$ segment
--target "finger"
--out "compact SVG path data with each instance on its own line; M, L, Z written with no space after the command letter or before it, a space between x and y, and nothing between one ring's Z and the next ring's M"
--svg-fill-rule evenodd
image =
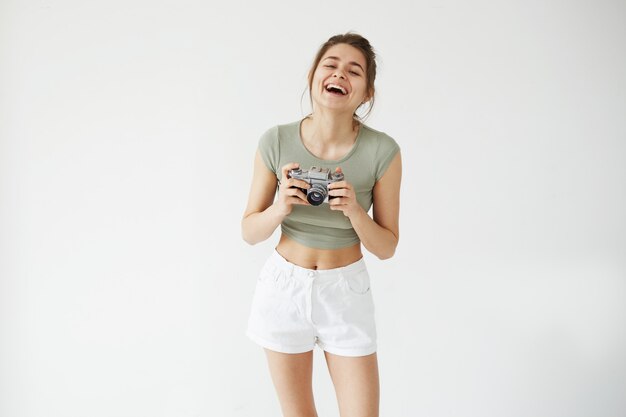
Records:
M308 188L311 186L306 181L294 178L285 178L281 181L281 185L288 187Z
M292 195L300 199L300 200L308 202L307 199L307 194L303 190L296 188L294 188L292 189L296 191Z
M287 179L287 175L288 173L291 169L295 169L299 167L299 163L295 162L290 163L286 164L281 168L282 174L282 176L283 180Z
M329 184L328 188L330 189L345 188L350 188L350 184L347 181L343 180L345 181L334 182Z
M295 203L295 204L302 205L310 206L311 205L306 199L306 198L303 200L298 199Z
M306 183L302 183L297 180L292 180L290 179L281 184L280 187L282 190L282 192L288 195L295 195L295 192L306 193L306 189L310 188L310 185Z
M328 193L330 195L328 196L343 197L347 197L350 195L350 191L344 188L340 188L342 189L330 189Z
M303 188L307 189L310 188L310 184L303 180L295 179L292 178L287 180L287 184L290 186L294 187Z
M303 200L306 200L306 195L303 191L299 189L294 187L290 187L285 190L285 195L292 197L296 197Z
M303 198L298 195L299 196L293 196L288 198L290 198L290 202L291 204L302 205L310 205L310 204L306 198L306 197Z

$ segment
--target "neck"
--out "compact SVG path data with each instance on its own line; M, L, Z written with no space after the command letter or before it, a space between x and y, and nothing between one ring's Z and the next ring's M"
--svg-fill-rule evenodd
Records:
M324 111L317 111L308 116L310 127L311 139L318 143L333 144L339 145L345 143L350 144L354 142L358 128L358 123L355 122L352 115L323 112Z

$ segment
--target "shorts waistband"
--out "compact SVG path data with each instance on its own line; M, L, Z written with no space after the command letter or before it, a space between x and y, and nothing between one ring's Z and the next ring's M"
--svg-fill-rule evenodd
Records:
M363 257L356 261L348 265L330 269L310 269L299 266L288 261L284 258L274 249L268 261L271 265L296 278L302 278L309 279L313 277L319 280L331 280L339 278L346 274L348 274L366 269L366 265Z

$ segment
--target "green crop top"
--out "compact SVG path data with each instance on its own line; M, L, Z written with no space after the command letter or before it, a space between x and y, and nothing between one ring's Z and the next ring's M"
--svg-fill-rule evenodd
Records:
M339 160L322 160L313 155L303 144L300 133L301 120L292 123L274 126L266 131L259 140L259 150L265 164L276 176L279 181L282 175L281 167L290 162L298 162L303 170L313 166L328 168L333 172L338 165L342 169L346 181L353 185L358 202L367 213L372 205L373 199L372 190L375 182L379 180L400 148L396 141L388 135L361 124L355 143L349 153ZM348 218L340 211L331 211L327 202L317 206L294 205L291 212L281 223L281 232L305 246L324 249L335 249L352 245L360 241Z

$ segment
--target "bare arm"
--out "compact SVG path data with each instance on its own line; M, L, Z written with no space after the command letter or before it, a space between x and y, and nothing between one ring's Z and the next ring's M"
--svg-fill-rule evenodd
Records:
M248 243L253 245L269 238L276 228L291 211L293 204L303 204L308 205L305 194L297 188L290 188L296 185L303 188L309 188L308 184L304 181L285 178L289 170L298 166L295 162L282 167L282 178L278 197L274 203L277 183L276 176L265 166L258 150L255 157L253 176L247 207L244 213L241 225L243 239Z
M341 191L337 190L329 194L337 196L346 196L346 201L334 200L330 208L343 210L344 214L349 218L354 229L366 249L381 259L387 259L393 256L399 240L399 199L401 176L401 156L398 152L383 175L375 185L373 189L373 218L357 203L354 197L354 192L350 187Z

